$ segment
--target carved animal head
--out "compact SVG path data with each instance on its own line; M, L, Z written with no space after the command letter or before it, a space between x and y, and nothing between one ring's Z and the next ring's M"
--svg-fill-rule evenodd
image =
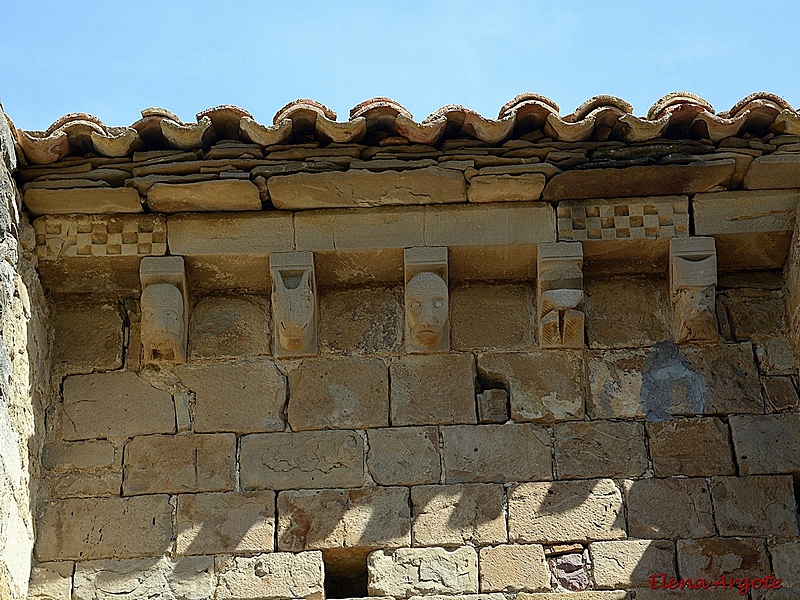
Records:
M300 350L308 346L313 339L315 326L315 297L310 269L299 272L274 272L272 284L272 300L278 338L281 347L287 350Z
M144 359L145 363L160 362L184 362L186 358L184 339L185 332L184 313L184 302L182 294L176 286L169 284L154 284L144 288L141 297L141 335L144 351Z

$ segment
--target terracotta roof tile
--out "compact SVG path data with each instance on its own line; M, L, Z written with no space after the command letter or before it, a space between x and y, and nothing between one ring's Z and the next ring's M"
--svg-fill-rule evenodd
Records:
M489 119L462 105L445 105L418 123L402 105L389 98L377 97L364 101L350 110L350 120L338 122L336 113L316 100L300 99L289 103L276 113L272 125L261 124L242 108L230 105L219 106L197 113L195 123L184 123L178 116L163 108L148 108L142 111L142 118L128 127L108 127L99 118L83 113L71 113L57 120L44 132L16 130L17 142L26 160L34 164L48 164L70 156L93 154L114 158L132 155L134 151L168 149L195 150L205 148L220 140L238 140L266 146L310 141L377 144L387 137L415 144L436 145L446 139L471 138L489 145L498 145L536 131L556 142L606 141L641 142L661 137L719 140L746 134L786 133L796 135L800 132L800 115L781 97L765 92L752 94L738 102L728 111L717 114L707 100L687 92L674 92L658 100L643 117L634 116L632 106L622 99L607 95L594 96L568 115L561 117L557 103L536 93L521 93L501 108L497 119Z

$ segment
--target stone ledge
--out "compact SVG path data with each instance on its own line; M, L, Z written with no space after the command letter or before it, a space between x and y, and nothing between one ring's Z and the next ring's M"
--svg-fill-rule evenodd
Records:
M29 189L24 194L24 202L32 216L69 214L78 213L90 214L137 213L143 212L142 202L137 191L131 188L99 188L37 189Z

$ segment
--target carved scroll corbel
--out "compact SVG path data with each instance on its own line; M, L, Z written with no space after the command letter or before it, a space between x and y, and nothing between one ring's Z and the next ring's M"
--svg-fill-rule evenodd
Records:
M405 350L410 353L423 353L447 351L450 345L449 322L448 262L447 247L420 247L404 249L405 297Z
M584 331L585 315L582 309L584 300L582 267L583 263L583 250L580 242L559 242L538 244L537 273L538 336L541 348L582 348L584 344Z
M699 342L704 343L716 342L719 338L715 306L715 298L717 279L717 261L714 237L687 237L685 238L671 238L670 243L670 285L672 300L672 317L675 341L679 343Z
M141 337L143 348L143 360L144 364L157 363L182 363L186 361L187 351L188 298L183 257L176 256L166 257L144 257L140 263L140 278L142 293L140 301L141 311Z
M286 253L274 253L270 255L270 272L272 284L272 308L275 345L274 356L284 357L312 356L318 354L317 325L317 296L313 252L288 252Z

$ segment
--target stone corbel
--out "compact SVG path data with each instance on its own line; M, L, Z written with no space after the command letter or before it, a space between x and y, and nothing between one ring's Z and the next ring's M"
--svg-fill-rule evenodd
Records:
M423 353L447 351L450 346L449 318L448 265L447 247L418 247L404 249L405 297L405 350L410 353Z
M275 345L274 357L286 357L312 356L318 354L317 321L317 294L313 252L270 253L270 271L272 286L272 308Z
M142 290L140 302L141 310L141 337L143 348L143 360L144 364L159 363L182 363L186 361L187 351L188 309L188 298L185 273L184 260L182 256L169 256L165 257L143 257L140 263L140 279Z
M583 263L583 251L581 242L558 242L538 244L537 274L538 337L541 348L584 348L584 335L585 315L582 309L584 300L582 267Z
M670 243L670 286L672 301L672 317L675 342L680 343L698 342L703 343L716 342L719 338L715 306L715 296L717 280L717 258L714 237L687 237L685 238L671 238Z

